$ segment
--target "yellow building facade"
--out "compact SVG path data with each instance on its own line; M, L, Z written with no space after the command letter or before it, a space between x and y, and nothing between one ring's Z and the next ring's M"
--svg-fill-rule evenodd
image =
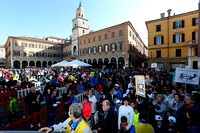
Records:
M194 11L193 11L181 14L171 16L169 12L168 11L168 16L166 17L162 14L160 19L159 19L148 21L146 23L147 28L148 32L148 65L150 68L152 63L157 63L158 68L163 68L167 69L188 66L193 69L197 69L198 63L198 18L199 14L198 10Z

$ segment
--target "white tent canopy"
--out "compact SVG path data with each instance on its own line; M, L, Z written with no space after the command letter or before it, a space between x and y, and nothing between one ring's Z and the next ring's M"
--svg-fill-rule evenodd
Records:
M70 63L68 62L64 60L65 61L62 61L58 63L52 65L51 67L65 67Z
M80 67L87 66L85 67L89 66L93 66L91 65L78 60L74 60L70 62L69 61L68 66L76 67Z

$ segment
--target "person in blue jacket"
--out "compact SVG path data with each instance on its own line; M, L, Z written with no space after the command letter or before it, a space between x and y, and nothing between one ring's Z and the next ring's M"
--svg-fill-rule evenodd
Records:
M83 93L85 90L85 88L83 84L83 81L80 81L79 85L77 87L78 94Z
M96 72L93 78L92 76L92 81L91 81L93 86L98 86L99 80L98 82L98 78L96 74Z

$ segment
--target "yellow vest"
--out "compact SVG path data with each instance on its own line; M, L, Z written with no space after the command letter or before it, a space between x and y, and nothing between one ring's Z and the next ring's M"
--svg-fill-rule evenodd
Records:
M140 124L139 124L135 125L135 127L136 133L154 133L154 129L153 128L150 124L144 125Z
M19 75L18 74L14 74L13 79L14 80L18 80L19 79Z
M78 126L77 124L78 127L76 129L74 133L83 133L83 132L85 128L85 127L89 127L89 126L82 118L82 120ZM71 133L71 126L69 124L71 120L71 118L69 118L68 124L67 128L66 133ZM92 133L92 131L90 132Z
M138 124L139 120L139 113L137 114L134 113L133 118L133 125L134 125Z

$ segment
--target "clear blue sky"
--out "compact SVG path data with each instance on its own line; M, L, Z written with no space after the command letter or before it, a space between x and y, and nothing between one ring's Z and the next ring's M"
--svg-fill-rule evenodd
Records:
M72 33L72 21L75 17L75 12L79 4L79 0L0 0L0 44L5 44L8 36L28 36L33 37L37 36L40 38L52 36L63 38L68 38ZM89 21L90 29L94 31L99 30L104 28L122 23L127 21L131 22L136 30L139 34L146 45L147 45L147 32L145 22L151 20L160 18L160 13L165 12L167 15L167 11L170 7L173 13L179 14L185 12L196 10L198 9L198 0L138 0L82 0L82 6L85 11L86 17Z

